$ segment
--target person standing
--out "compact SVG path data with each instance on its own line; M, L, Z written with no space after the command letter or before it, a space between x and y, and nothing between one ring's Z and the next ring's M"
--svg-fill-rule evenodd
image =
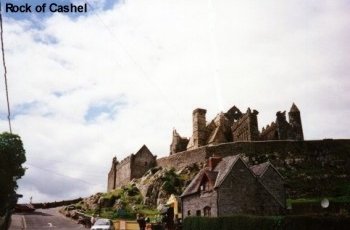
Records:
M144 216L141 214L137 214L137 221L139 225L139 229L141 230L145 230L146 224L146 222Z
M146 226L146 230L152 230L152 224L150 222L150 218L148 217L145 218Z
M94 214L91 218L90 223L91 221L91 225L95 225L94 224L96 221L96 215Z

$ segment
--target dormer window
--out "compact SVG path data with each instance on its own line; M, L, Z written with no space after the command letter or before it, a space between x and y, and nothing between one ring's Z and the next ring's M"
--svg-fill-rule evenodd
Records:
M210 191L210 185L208 180L204 180L201 185L200 187L200 191Z

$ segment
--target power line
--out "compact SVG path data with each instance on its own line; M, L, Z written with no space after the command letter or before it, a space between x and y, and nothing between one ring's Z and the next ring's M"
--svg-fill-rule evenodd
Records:
M4 72L5 87L6 93L7 104L8 116L7 115L9 127L10 133L12 133L11 121L10 114L11 116L10 110L9 95L8 91L7 76L7 69L5 59L4 45L3 38L3 24L1 8L1 1L0 4L0 33L1 47L3 64Z

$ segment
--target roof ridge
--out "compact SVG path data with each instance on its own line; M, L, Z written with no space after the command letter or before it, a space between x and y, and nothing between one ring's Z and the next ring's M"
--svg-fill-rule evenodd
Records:
M205 172L205 168L201 169L191 181L189 185L188 185L180 196L181 197L182 197L194 194L194 192L191 192L192 188L192 186L194 186L196 182L199 178L203 177L203 176ZM192 193L189 193L190 192ZM187 194L188 193L190 194Z
M256 177L262 177L265 173L271 164L270 161L268 161L255 165L249 167L253 172ZM262 166L264 167L261 173L259 174L255 173L254 170L254 169L260 167L258 166Z
M248 169L250 172L251 170L247 166L244 161L241 157L241 154L236 154L238 155L231 156L235 158L231 165L230 166L228 170L226 170L227 172L222 179L218 184L216 182L214 188L216 188L220 186L226 178L231 171L234 165L237 163L238 159L240 159L245 165ZM223 160L216 166L216 167L223 162ZM219 173L220 173L219 171L217 178L219 178ZM255 173L251 172L253 175L254 177L254 174Z

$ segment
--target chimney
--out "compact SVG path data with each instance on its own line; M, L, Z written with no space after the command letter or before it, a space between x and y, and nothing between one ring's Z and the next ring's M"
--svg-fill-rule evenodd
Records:
M218 164L222 159L221 157L210 157L208 160L208 166L211 172L212 171L213 171Z

